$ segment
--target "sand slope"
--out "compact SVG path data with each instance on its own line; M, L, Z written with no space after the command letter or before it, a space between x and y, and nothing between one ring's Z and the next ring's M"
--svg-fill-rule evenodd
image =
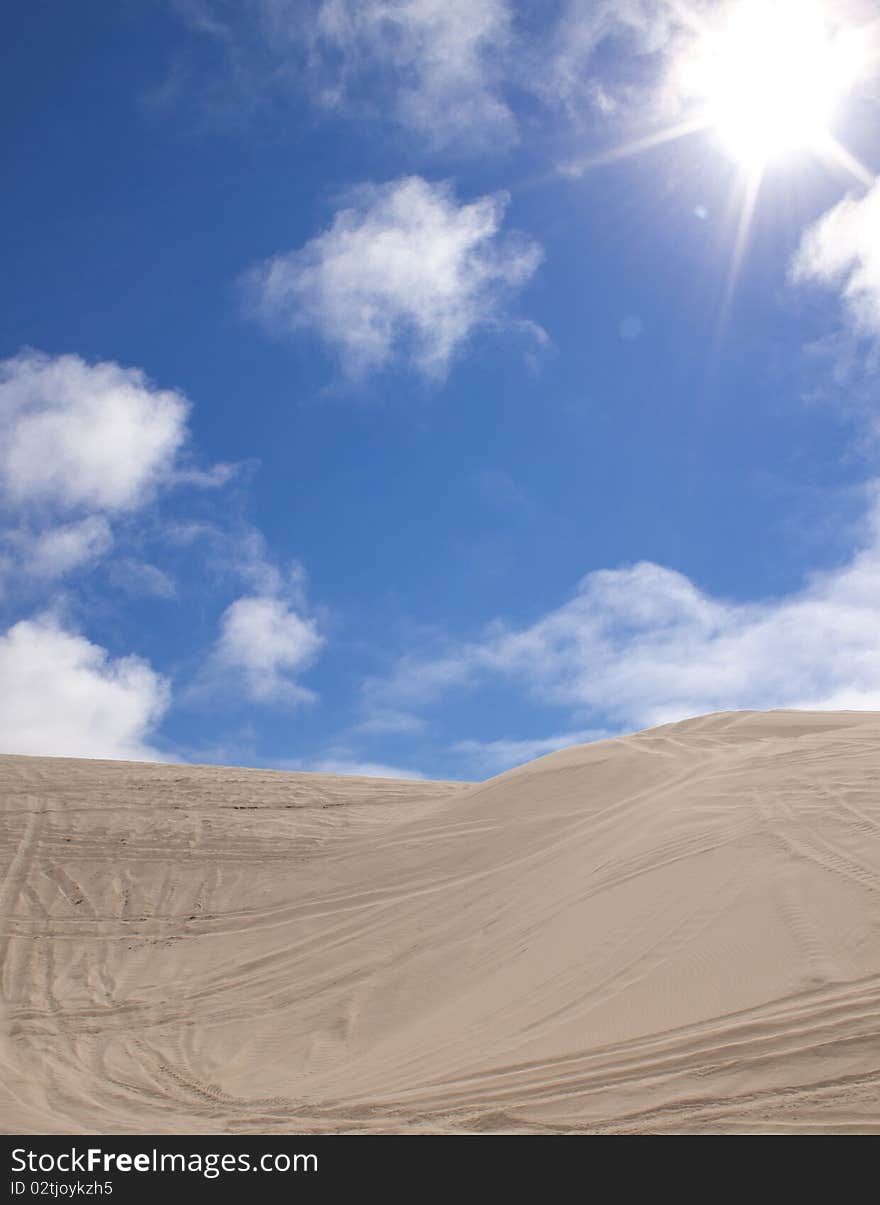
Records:
M549 1130L880 1130L880 714L724 713L554 754L480 785L403 782L225 769L0 757L2 1004L0 1125L6 1131Z

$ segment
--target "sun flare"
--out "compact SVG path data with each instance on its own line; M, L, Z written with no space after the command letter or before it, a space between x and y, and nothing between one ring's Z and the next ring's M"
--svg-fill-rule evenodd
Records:
M705 122L731 154L746 167L760 169L770 160L805 151L821 152L828 140L839 105L862 71L863 49L854 28L833 29L821 4L812 0L743 0L732 8L722 26L704 32L693 55L683 67L686 87L702 104Z

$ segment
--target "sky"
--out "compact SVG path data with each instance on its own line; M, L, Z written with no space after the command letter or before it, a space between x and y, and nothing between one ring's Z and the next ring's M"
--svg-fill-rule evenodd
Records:
M880 708L880 7L871 0L111 0L33 0L7 8L0 45L4 170L0 202L0 752L477 780L563 746L725 708Z

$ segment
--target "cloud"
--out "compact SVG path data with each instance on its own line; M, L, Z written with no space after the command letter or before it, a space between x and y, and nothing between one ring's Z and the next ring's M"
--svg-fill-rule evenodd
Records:
M236 673L252 701L264 703L309 702L315 696L294 680L294 675L309 665L324 642L313 620L301 618L283 599L267 596L245 596L234 601L221 616L220 635L213 657L214 667Z
M368 694L374 704L418 706L483 685L502 682L549 706L566 709L574 718L601 726L634 729L715 710L782 707L880 709L880 503L872 503L863 547L841 568L813 575L800 590L778 599L741 603L713 596L676 571L647 561L626 568L594 571L582 579L572 599L522 628L497 619L479 641L449 643L444 651L431 658L406 657L387 680L369 683Z
M109 575L113 585L138 598L151 597L165 599L171 599L176 596L177 590L174 580L159 567L132 557L123 557L113 563Z
M499 94L503 58L511 43L511 10L505 0L353 0L326 0L318 6L312 32L312 55L330 86L323 91L325 102L357 97L359 84L384 81L391 94L391 113L402 126L426 138L435 148L464 140L469 145L507 144L515 139L515 123L509 108ZM267 0L270 7L279 8L277 0Z
M215 579L215 584L230 580L244 586L249 594L284 598L297 610L305 610L307 606L306 591L307 574L303 565L295 558L282 568L273 560L263 533L242 519L225 527L217 523L183 519L165 523L162 534L165 543L173 547L193 549L202 546L197 555L204 561L204 567Z
M51 615L18 622L0 637L0 680L4 681L0 698L0 750L21 754L141 760L154 760L158 755L147 741L165 711L169 699L167 683L138 657L111 658L106 650L65 629Z
M107 553L114 543L110 525L104 516L96 515L65 524L51 526L40 531L34 531L27 527L14 528L3 533L3 541L14 554L16 573L47 581L59 578L72 571L93 564Z
M420 771L388 764L344 758L328 757L310 761L284 762L279 768L318 773L410 780L421 780L425 777Z
M582 729L561 733L550 737L523 740L501 739L488 741L462 740L454 743L450 748L452 752L463 756L467 765L481 773L495 774L566 747L604 739L611 734L602 729Z
M304 95L316 110L388 121L413 134L417 151L471 152L507 148L520 136L509 98L537 97L543 104L557 140L559 111L574 124L610 129L629 125L630 138L649 137L658 127L693 117L701 102L693 87L692 69L709 35L722 26L744 0L556 0L542 5L508 0L196 0L173 0L182 17L225 59L225 69L213 74L200 91L213 118L237 119L278 100L283 108ZM832 30L859 28L868 62L877 54L880 39L875 0L828 0L822 5ZM189 72L178 70L161 92L172 97ZM869 96L876 87L876 72L866 71L859 85ZM569 174L581 174L596 156L565 166ZM530 128L533 134L541 112L528 105Z
M880 336L880 180L861 198L847 197L829 211L805 232L798 252L793 263L792 274L794 281L815 281L839 289L854 327L858 333L874 337Z
M212 522L183 520L164 525L163 536L170 547L193 550L216 592L234 582L240 595L228 605L219 618L219 636L182 700L198 706L217 697L235 695L263 705L287 705L314 702L316 695L296 682L297 676L309 667L326 642L316 618L307 614L306 571L296 559L281 567L271 558L263 533L242 520L227 527Z
M472 481L482 496L502 511L517 511L521 513L531 512L534 508L534 502L509 474L503 470L486 468L474 473Z
M246 111L271 100L288 101L304 91L318 109L384 118L419 136L422 145L480 148L504 146L516 139L516 123L502 95L504 63L513 46L509 0L241 0L233 6L221 0L175 0L175 8L191 28L210 39L226 61L224 99L221 103L216 85L208 91L210 108L228 108L230 87L239 107Z
M247 280L255 314L279 332L313 331L340 356L345 372L354 377L384 368L394 359L404 360L428 377L442 378L454 354L476 329L509 326L504 307L511 294L530 279L542 257L537 244L519 234L498 235L507 201L502 193L459 206L449 183L432 183L416 176L359 188L350 207L337 212L330 228L295 251L279 255L256 268Z
M239 477L244 471L254 466L256 462L252 461L219 462L204 469L191 466L175 469L171 482L176 485L189 485L206 489L220 489Z
M112 757L154 757L146 738L170 703L170 685L137 656L113 660L101 646L65 629L53 616L59 613L58 581L65 575L100 563L101 576L82 597L69 590L63 597L64 607L125 621L116 609L120 595L102 596L101 587L114 587L137 599L176 598L177 584L164 567L170 559L183 589L191 599L194 586L232 602L223 613L219 638L209 659L213 686L234 684L243 696L261 701L290 702L313 697L293 680L322 644L314 621L296 613L304 592L304 572L296 562L284 573L270 560L262 534L234 516L225 518L215 502L210 523L191 521L178 504L171 520L162 521L159 504L182 488L223 489L242 467L222 464L203 470L184 460L189 402L178 392L153 386L142 371L110 362L90 364L75 354L55 357L29 351L0 363L0 563L6 624L19 619L4 635L0 668L6 698L3 743L10 751ZM33 619L34 606L46 613Z
M304 570L296 561L283 570L272 561L262 534L233 513L225 516L218 501L211 506L211 521L193 521L179 501L168 517L167 497L188 488L222 490L243 466L218 464L203 471L185 458L189 402L177 391L158 389L140 370L109 362L90 364L74 354L55 357L29 351L0 363L0 586L5 613L0 672L6 702L0 709L3 746L11 751L56 755L150 758L158 756L146 740L170 703L170 684L137 656L113 659L100 645L68 630L55 618L61 607L124 625L120 594L105 594L107 586L137 599L176 599L179 586L191 603L196 589L210 608L226 605L212 651L193 654L202 662L183 698L231 687L242 697L264 703L302 702L315 697L294 680L324 644L315 621L305 616ZM90 579L87 592L58 592L61 577L99 564L101 576ZM197 625L202 607L190 607L188 618Z
M394 709L380 708L355 725L356 731L371 734L409 734L421 731L425 726L425 720L414 714Z
M545 70L534 75L533 86L547 102L563 106L572 117L594 112L606 117L620 110L621 105L645 104L649 99L655 106L661 95L665 70L683 40L692 42L698 23L698 14L703 5L682 3L678 0L601 0L587 5L580 0L567 0L540 50ZM597 59L602 46L612 40L620 42L628 53L605 56L601 66Z
M0 363L0 488L10 506L52 506L62 510L125 511L141 505L169 473L185 437L188 404L179 393L154 388L139 369L125 368L111 361L90 365L76 355L51 357L35 352L26 352Z

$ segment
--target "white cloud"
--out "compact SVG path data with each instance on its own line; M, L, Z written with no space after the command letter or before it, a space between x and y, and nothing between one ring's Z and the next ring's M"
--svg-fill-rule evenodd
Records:
M517 234L498 235L507 199L502 195L486 196L469 204L458 204L450 186L409 176L380 186L363 186L357 193L351 207L338 211L330 228L293 252L277 256L258 267L249 278L256 313L269 325L282 331L313 330L339 354L347 373L356 376L384 367L394 358L407 360L428 377L442 377L456 351L476 329L506 325L505 304L510 294L532 276L541 258L537 244Z
M116 555L102 565L102 581L139 598L175 598L176 583L164 569L143 559L148 549L160 558L198 540L207 544L193 570L211 592L244 594L224 611L219 639L199 679L204 687L233 686L247 697L268 702L302 701L313 697L293 680L324 642L313 621L296 613L305 592L303 569L295 562L283 572L270 560L262 534L239 520L195 523L183 517L161 524L143 509L160 494L183 487L222 488L242 467L222 464L204 471L181 461L189 403L177 392L155 388L141 371L106 362L91 365L74 355L55 357L27 351L0 364L0 506L6 526L0 526L0 569L5 604L14 609L5 623L21 616L24 600L58 613L57 581L68 572L95 564L115 545ZM4 739L12 751L111 757L153 757L145 738L171 700L169 685L136 656L112 660L100 646L69 632L51 617L21 620L4 635L0 668L5 694ZM66 593L65 606L94 608L95 594L83 600Z
M801 281L812 280L838 287L857 331L872 336L880 336L880 180L862 198L847 197L829 211L805 233L793 265L793 278Z
M153 388L140 370L105 362L90 365L76 355L53 357L27 351L0 364L0 487L10 505L51 505L64 510L125 511L140 505L169 472L185 437L188 404L178 392Z
M144 661L134 656L112 659L104 649L61 627L51 616L18 622L0 637L0 750L21 754L141 760L154 760L158 755L146 742L168 706L168 684Z
M315 697L294 680L294 675L308 666L324 643L313 620L301 618L283 599L267 596L244 596L232 603L220 619L220 633L213 659L215 667L237 673L250 698L258 702L305 702Z
M715 598L678 572L652 563L590 573L582 580L573 598L529 625L518 628L498 619L478 642L452 644L437 658L405 658L390 679L368 685L373 704L416 706L486 682L512 682L544 704L568 709L579 721L590 717L602 725L634 729L713 710L782 707L880 709L880 505L873 505L865 546L839 569L814 575L801 590L777 599L747 603Z

